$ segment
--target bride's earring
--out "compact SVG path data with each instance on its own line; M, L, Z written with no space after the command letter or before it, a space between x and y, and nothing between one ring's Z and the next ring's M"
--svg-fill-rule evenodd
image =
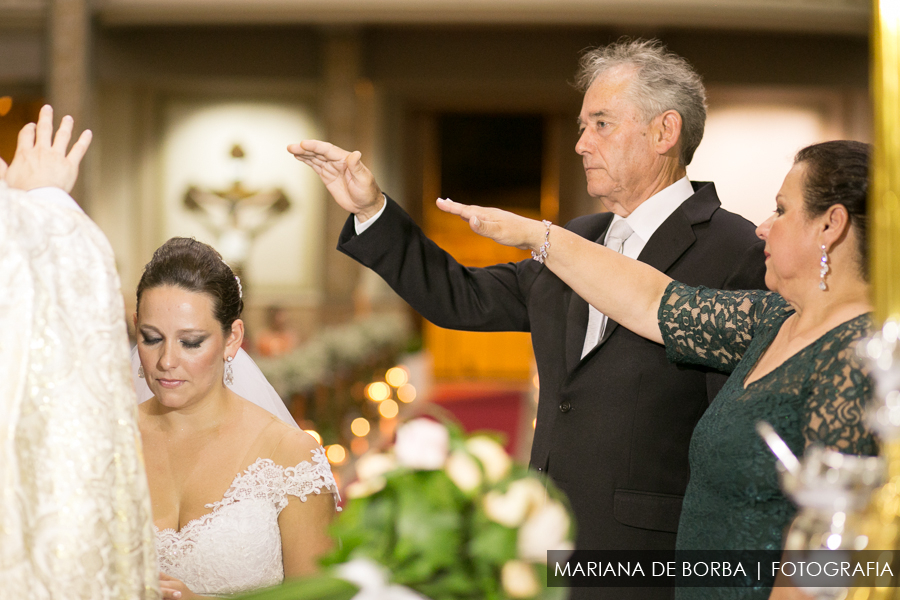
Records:
M827 291L827 285L825 281L825 278L828 273L830 268L828 263L829 259L825 244L821 246L822 253L820 261L820 282L818 287L822 292Z
M230 356L226 358L224 373L224 381L225 385L231 386L234 382L233 377L233 370L232 365L233 357Z
M139 378L143 379L145 378L144 371L142 365L139 365L137 372Z

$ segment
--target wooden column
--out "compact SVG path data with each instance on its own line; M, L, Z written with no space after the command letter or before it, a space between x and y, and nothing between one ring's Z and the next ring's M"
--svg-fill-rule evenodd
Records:
M323 69L324 89L322 109L326 140L350 151L359 149L365 153L359 146L358 110L356 94L356 88L360 75L361 44L357 30L338 28L326 31L323 46ZM359 267L353 260L334 250L340 232L348 216L347 212L336 204L329 196L327 200L326 219L324 283L326 316L331 312L347 314L352 308L354 291L359 277Z
M48 7L46 78L46 96L53 107L56 124L63 115L71 115L75 121L75 138L84 129L90 127L91 84L89 66L91 49L90 0L50 0ZM81 170L81 175L72 196L87 209L90 204L88 163L90 158L90 150Z

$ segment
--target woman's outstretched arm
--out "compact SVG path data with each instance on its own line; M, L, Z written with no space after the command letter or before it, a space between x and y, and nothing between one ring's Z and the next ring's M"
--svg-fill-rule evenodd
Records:
M600 311L626 328L652 341L662 343L657 315L662 296L672 279L650 266L620 254L558 226L551 226L548 237L546 226L541 222L523 217L498 209L466 205L439 198L436 205L443 211L458 215L469 223L472 230L501 244L539 252L546 240L550 243L544 264L580 296Z

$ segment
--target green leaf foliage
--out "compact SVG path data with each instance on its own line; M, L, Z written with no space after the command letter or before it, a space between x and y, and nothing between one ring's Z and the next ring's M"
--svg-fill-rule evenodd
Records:
M349 600L358 593L359 589L356 585L335 577L324 575L286 581L282 586L261 590L240 596L239 600Z
M359 558L368 558L383 566L390 575L391 583L408 587L432 600L510 600L502 587L501 572L504 564L518 556L518 528L505 527L489 518L482 505L487 492L507 493L511 483L524 478L538 478L545 484L550 498L565 503L565 498L552 484L524 467L514 465L506 478L498 482L484 481L474 490L464 494L452 481L445 470L418 470L400 466L384 475L385 485L381 490L368 496L350 499L331 530L340 543L323 562L327 565L335 565ZM537 597L543 600L563 600L566 589L546 588L546 566L538 564L532 566L542 587ZM456 423L441 418L448 429L450 450L470 453L466 448L466 435Z

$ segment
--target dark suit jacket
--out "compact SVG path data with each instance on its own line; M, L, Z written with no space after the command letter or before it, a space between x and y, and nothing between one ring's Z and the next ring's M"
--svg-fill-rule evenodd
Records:
M466 268L430 241L406 213L389 198L384 214L364 233L356 237L351 216L342 232L338 248L383 277L400 296L432 323L445 328L481 331L531 331L540 382L540 398L531 462L533 468L547 472L569 497L577 522L578 549L672 549L688 477L688 448L693 428L725 378L698 368L669 364L662 347L610 322L601 344L581 360L589 306L549 270L532 260L480 268ZM661 225L647 243L638 259L687 284L729 289L765 289L763 246L750 222L721 208L713 183L694 183L695 192ZM588 239L601 242L613 215L605 213L576 218L565 227Z

